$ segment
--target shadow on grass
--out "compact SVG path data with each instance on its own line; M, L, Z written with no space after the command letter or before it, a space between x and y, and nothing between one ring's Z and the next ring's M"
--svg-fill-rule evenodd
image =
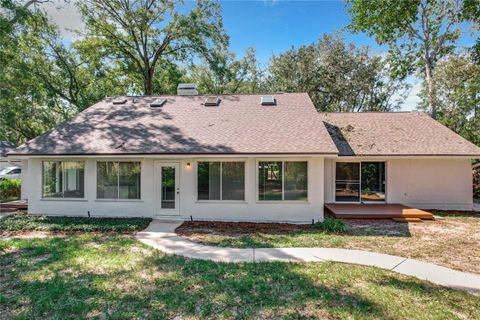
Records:
M387 318L391 315L390 306L378 294L370 295L351 287L366 281L378 281L378 287L400 288L410 294L427 299L436 289L417 281L387 276L379 270L333 263L302 264L290 263L253 263L231 264L192 260L159 253L125 237L103 235L49 239L36 239L30 243L26 240L14 240L4 255L0 257L1 276L3 289L0 305L6 318L59 318L63 319L89 317L124 318L173 318L178 315L183 317L234 318L310 318Z

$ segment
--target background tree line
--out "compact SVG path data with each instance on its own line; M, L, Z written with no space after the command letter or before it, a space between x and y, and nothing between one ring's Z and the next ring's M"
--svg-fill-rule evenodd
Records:
M271 57L267 65L260 65L254 48L249 48L240 59L230 52L228 35L223 26L221 7L217 1L200 0L188 5L174 1L134 0L91 0L77 3L86 26L77 39L68 45L62 40L58 28L49 21L42 5L49 0L0 0L0 139L21 143L38 135L107 96L175 94L177 83L194 81L202 94L212 94L307 91L319 111L397 111L408 94L410 87L406 81L407 76L415 75L424 80L421 96L423 101L418 107L480 146L480 117L478 113L480 98L479 41L471 48L460 50L457 44L462 32L460 24L468 20L474 28L479 21L480 2L471 0L346 0L345 5L351 17L350 32L364 32L389 49L386 54L374 54L369 48L348 43L341 32L322 35L317 42L291 49Z

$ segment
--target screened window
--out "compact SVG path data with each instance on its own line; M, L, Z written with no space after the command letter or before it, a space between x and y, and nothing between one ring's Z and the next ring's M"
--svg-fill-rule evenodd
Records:
M197 180L198 200L245 200L245 162L199 162L197 168Z
M308 164L304 161L291 161L281 162L283 161L268 162L260 161L258 168L258 179L259 183L258 187L259 193L259 200L264 201L292 200L297 201L307 201L308 197Z
M97 199L140 199L140 186L141 164L140 162L111 162L103 161L101 162L97 162Z
M42 161L42 198L84 198L84 161Z

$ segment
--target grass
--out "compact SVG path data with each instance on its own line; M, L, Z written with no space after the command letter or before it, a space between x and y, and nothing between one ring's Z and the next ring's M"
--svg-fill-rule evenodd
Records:
M74 217L31 216L22 213L17 213L0 219L0 232L10 232L41 231L64 232L111 232L128 233L145 229L152 219L148 218L98 218Z
M201 225L184 228L180 228L177 232L188 239L205 244L224 247L249 248L274 247L333 247L366 250L401 256L430 262L459 270L480 274L480 232L480 215L474 216L449 215L444 214L445 219L412 224L397 223L390 220L358 220L354 221L346 220L348 230L346 234L334 234L310 229L300 230L278 231L274 229L257 231L243 228L237 228L233 225L229 228L217 229L211 226L207 228Z
M145 246L126 235L94 234L28 239L15 239L0 242L2 254L0 258L0 318L19 319L83 319L88 318L111 319L198 319L202 318L229 319L237 318L244 319L305 319L309 318L342 319L469 319L480 318L480 297L459 291L437 286L424 281L380 269L330 262L308 263L253 263L231 264L192 260L165 254Z

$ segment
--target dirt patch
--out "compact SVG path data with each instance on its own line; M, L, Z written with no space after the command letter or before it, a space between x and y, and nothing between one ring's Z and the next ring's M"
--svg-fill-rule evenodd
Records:
M197 233L210 234L246 234L259 232L287 233L291 231L295 231L306 230L310 228L311 224L299 224L277 223L261 223L241 222L237 222L193 221L184 222L184 223L176 229L176 233L180 235L199 234Z

